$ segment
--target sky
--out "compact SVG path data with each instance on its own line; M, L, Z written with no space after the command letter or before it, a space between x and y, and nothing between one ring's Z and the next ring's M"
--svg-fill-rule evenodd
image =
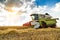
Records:
M6 0L6 1L5 0L0 0L0 24L1 26L20 26L23 25L25 23L28 22L32 20L30 16L32 13L45 14L47 12L48 13L54 18L59 18L60 19L60 0ZM60 20L57 21L57 26L60 26ZM14 12L10 12L12 8L14 10ZM10 5L13 4L13 5ZM5 8L7 8L5 9ZM6 9L8 9L6 10ZM8 10L8 11L7 11ZM9 11L10 10L10 11ZM1 16L2 15L2 16Z
M37 0L35 1L37 6L40 6L38 5L42 6L47 5L48 6L52 6L59 2L60 2L60 0Z

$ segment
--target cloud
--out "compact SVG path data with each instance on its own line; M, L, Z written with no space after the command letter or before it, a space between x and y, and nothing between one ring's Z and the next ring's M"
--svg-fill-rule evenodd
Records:
M4 17L5 14L6 20L5 18L5 22L1 22L0 25L4 25L3 26L5 25L6 27L7 25L12 26L10 25L16 26L20 26L27 22L31 21L32 20L30 16L32 13L44 14L44 13L48 12L51 16L55 17L60 18L60 2L58 3L56 3L56 5L52 7L49 7L45 5L43 6L39 6L37 7L34 2L36 0L9 0L5 1L5 4L4 4L6 8L7 6L10 7L15 6L19 8L19 9L18 13L13 13L5 12L7 11L3 8L0 9L0 11L3 11L1 12ZM60 26L59 24L60 24L60 22L59 22L60 20L59 20L57 24L59 25L57 26ZM2 6L1 4L0 8ZM9 5L12 4L14 5ZM21 14L20 15L20 13L21 13ZM1 24L1 23L2 23L3 24Z
M20 26L24 23L31 21L31 17L29 16L31 12L32 14L32 10L30 9L32 9L31 5L35 4L31 2L34 2L32 0L29 2L30 1L26 1L22 0L24 1L20 0L7 0L5 2L5 4L0 5L3 6L1 5L6 5L0 9L1 12L0 13L4 16L2 17L6 17L7 18L3 19L5 21L1 22L0 21L0 25L3 26ZM6 6L9 10L9 7L13 7L18 8L19 8L19 11L17 12L12 12L14 13L9 12L5 9L4 9ZM12 6L12 4L13 4L13 5ZM21 4L21 5L20 6L20 4ZM18 7L18 6L19 6L20 7ZM21 13L21 14L20 15L20 13ZM7 6L8 6L8 7L7 7Z
M51 13L53 16L54 17L59 18L60 19L60 2L56 3L54 7L51 8ZM60 20L58 20L57 22L57 26L60 26Z
M3 2L7 0L0 0L1 3L5 3Z
M10 7L15 6L19 7L24 4L23 3L21 0L7 0L5 3L6 6Z

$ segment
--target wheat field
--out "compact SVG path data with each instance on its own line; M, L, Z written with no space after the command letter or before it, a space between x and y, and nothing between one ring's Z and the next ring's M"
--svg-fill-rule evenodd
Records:
M4 28L0 28L0 40L60 40L60 28L42 28L38 29L30 28L6 28L2 27Z

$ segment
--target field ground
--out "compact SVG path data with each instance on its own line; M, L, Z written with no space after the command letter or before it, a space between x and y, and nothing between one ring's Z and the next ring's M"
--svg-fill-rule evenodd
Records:
M60 28L42 28L38 29L30 28L23 28L21 29L17 27L18 28L7 28L1 27L0 30L0 40L60 40Z

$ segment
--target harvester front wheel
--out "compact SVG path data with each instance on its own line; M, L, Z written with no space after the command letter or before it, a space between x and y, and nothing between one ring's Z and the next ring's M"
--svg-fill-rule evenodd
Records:
M42 25L41 27L43 28L47 28L47 26L45 22L43 21L41 21Z

